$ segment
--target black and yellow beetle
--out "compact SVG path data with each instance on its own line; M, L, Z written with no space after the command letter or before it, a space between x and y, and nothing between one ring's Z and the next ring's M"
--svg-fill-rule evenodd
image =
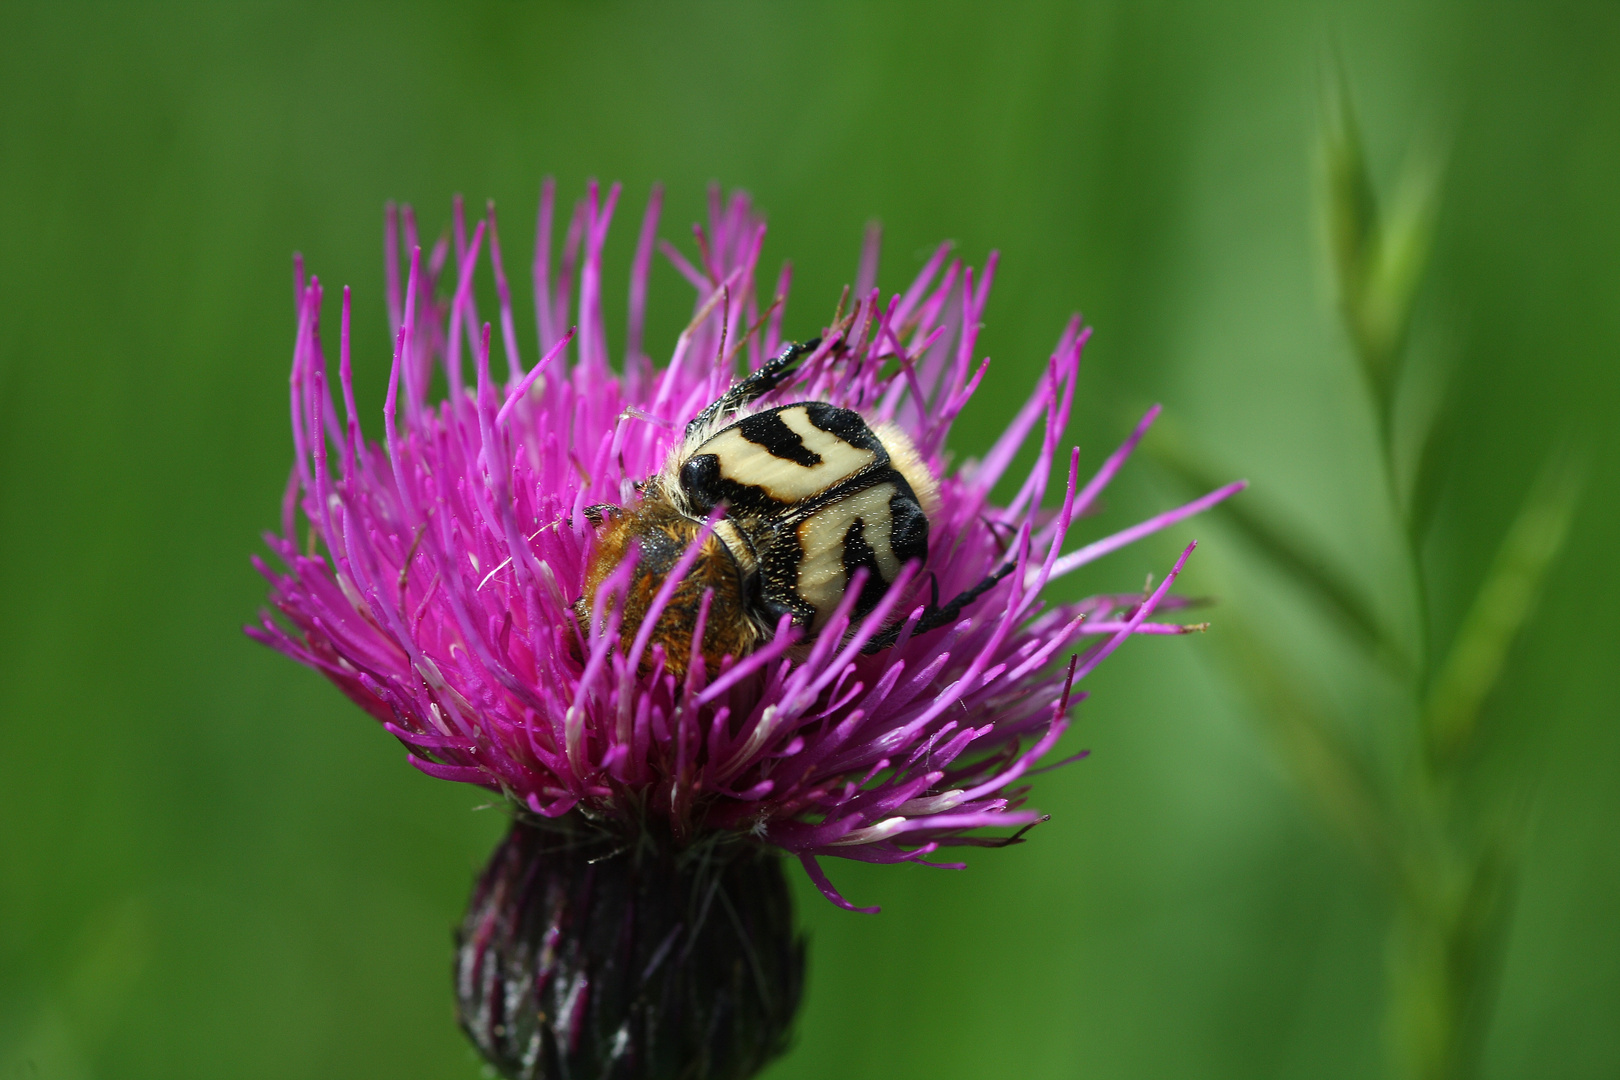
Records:
M597 505L585 511L598 532L577 609L582 625L589 626L598 588L634 549L637 561L625 599L619 633L632 638L663 583L717 507L723 511L691 568L670 597L649 640L664 648L665 671L682 676L689 665L703 594L713 592L698 652L712 674L725 654L740 658L773 635L783 614L810 640L837 610L859 569L867 571L851 620L871 612L908 562L926 563L931 518L938 506L938 484L904 432L889 424L870 425L859 413L819 401L797 402L739 416L747 406L786 380L796 362L821 344L814 340L787 346L757 371L735 385L694 419L661 473L639 485L639 498L629 506ZM915 631L923 632L955 619L963 607L1006 575L1010 563L946 604L930 603ZM897 624L872 639L868 651L894 644ZM641 666L652 665L650 647Z

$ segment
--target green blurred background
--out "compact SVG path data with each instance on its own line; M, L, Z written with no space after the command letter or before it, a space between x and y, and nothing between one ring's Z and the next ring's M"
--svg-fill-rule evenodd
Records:
M884 286L899 287L939 238L1004 256L982 341L1000 371L957 429L958 452L980 452L1012 412L1075 307L1097 328L1071 435L1094 464L1154 399L1215 473L1254 480L1246 499L1309 536L1378 596L1393 557L1369 411L1326 287L1312 175L1320 67L1331 47L1342 56L1380 183L1425 138L1450 146L1434 266L1419 303L1415 347L1445 353L1458 371L1432 552L1440 639L1454 628L1548 447L1576 416L1594 433L1585 499L1504 687L1488 701L1496 781L1537 795L1484 1073L1495 1078L1620 1075L1620 781L1614 416L1620 391L1620 9L1611 3L653 4L498 2L456 5L4 4L0 26L0 732L0 1078L476 1077L479 1069L450 1016L449 930L502 821L479 795L408 769L401 749L317 677L241 637L264 592L246 560L276 516L291 452L285 412L295 247L326 282L355 286L360 400L378 417L388 360L380 262L383 200L410 199L436 234L457 191L503 208L510 259L526 259L537 185L550 172L570 199L590 175L627 183L611 270L621 275L649 184L668 185L663 235L686 246L710 180L748 188L771 217L766 262L796 261L789 333L812 333L852 274L863 222L885 222ZM878 918L840 913L798 882L814 968L795 1048L770 1077L1369 1077L1382 1068L1383 900L1274 764L1216 647L1223 609L1263 626L1338 704L1373 693L1301 594L1263 567L1224 518L1210 517L1110 559L1070 588L1133 588L1197 536L1189 590L1219 595L1211 637L1134 641L1096 675L1073 742L1093 757L1039 781L1036 801L1054 817L1019 849L976 852L966 873L829 864L847 896L886 908ZM1089 536L1181 495L1146 459L1133 466ZM691 293L665 264L655 274L651 348L673 338Z

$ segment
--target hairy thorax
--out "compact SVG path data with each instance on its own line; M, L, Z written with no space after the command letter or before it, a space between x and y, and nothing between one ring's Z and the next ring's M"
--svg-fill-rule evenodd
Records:
M644 674L656 667L654 646L662 646L665 671L683 679L691 663L705 593L713 593L696 650L712 678L724 656L744 656L756 646L761 631L747 613L744 592L744 574L727 545L712 531L689 569L675 587L651 631L637 668ZM584 630L608 615L595 610L599 588L628 557L636 560L619 614L622 649L628 653L656 597L690 546L702 533L705 526L657 499L642 499L603 518L577 610Z

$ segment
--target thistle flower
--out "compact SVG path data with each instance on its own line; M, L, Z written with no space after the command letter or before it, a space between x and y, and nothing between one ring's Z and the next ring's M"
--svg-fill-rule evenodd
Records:
M458 199L451 234L423 257L411 211L387 214L388 312L396 346L380 445L363 439L350 378L348 290L343 297L336 410L319 323L323 288L299 270L291 395L295 453L280 535L267 541L287 569L261 567L282 622L267 613L249 634L324 674L403 743L418 770L501 793L517 820L480 882L461 934L457 978L464 1027L506 1076L750 1076L781 1046L799 994L803 965L775 852L796 856L826 898L852 911L819 861L918 862L948 846L1007 844L1040 819L1021 786L1066 730L1078 683L1130 636L1192 630L1151 618L1182 603L1168 593L1191 547L1152 592L1045 603L1048 582L1233 494L1239 483L1065 553L1071 524L1093 507L1157 414L1157 407L1084 484L1075 451L1059 456L1087 330L1071 319L1027 402L984 458L949 468L948 430L988 371L974 353L996 260L975 271L941 245L905 291L887 298L875 287L879 237L869 232L854 285L820 342L765 402L823 401L903 431L939 488L923 565L906 566L870 612L855 614L856 586L814 635L786 619L751 652L703 663L699 625L688 656L674 657L652 631L698 552L696 542L663 578L638 625L624 619L635 568L629 560L583 597L596 539L587 508L629 505L680 444L685 425L732 384L739 359L755 371L780 348L790 268L761 308L755 283L765 228L745 196L711 193L708 227L695 227L697 260L656 241L661 198L653 191L632 263L625 355L612 367L604 333L602 249L621 189L591 186L568 222L560 265L552 264L554 186L543 186L533 276L539 351L532 366L518 341L493 208L469 231ZM697 291L694 315L662 367L643 348L646 287L656 246ZM504 373L491 371L491 324L480 319L471 283L486 256L493 275ZM1039 426L1036 462L1005 506L991 494ZM937 628L924 615L992 576L995 583ZM1065 477L1060 508L1042 510L1055 465ZM441 401L428 394L436 370L448 388Z

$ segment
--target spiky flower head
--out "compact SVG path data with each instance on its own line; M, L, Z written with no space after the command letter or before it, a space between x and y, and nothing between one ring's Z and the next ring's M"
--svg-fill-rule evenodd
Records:
M567 224L560 265L552 264L553 186L543 186L533 276L538 351L519 344L493 209L469 231L458 200L451 233L424 256L410 211L387 216L388 311L396 345L380 444L363 438L349 371L349 293L344 290L336 404L319 322L323 288L300 274L291 385L295 460L279 535L268 540L286 570L263 567L281 622L268 615L249 633L327 676L407 747L411 764L431 775L500 792L520 820L480 889L507 889L502 913L475 902L462 940L463 1022L508 1075L550 1075L542 1063L600 1031L598 1062L647 1058L647 1032L549 1014L527 1050L499 1049L478 1032L477 966L492 940L537 940L560 925L532 912L545 889L499 869L530 830L576 838L585 830L619 851L764 851L795 855L829 900L859 911L828 880L819 859L919 862L946 846L998 844L1038 820L1020 784L1063 735L1082 679L1131 635L1182 633L1189 627L1150 620L1180 602L1168 593L1191 547L1151 591L1048 604L1041 593L1050 581L1229 496L1240 484L1067 551L1070 526L1094 505L1156 415L1156 408L1088 481L1062 445L1087 329L1072 319L1014 421L983 457L951 468L946 449L950 426L987 374L975 349L996 262L975 270L940 246L905 291L886 297L876 286L878 235L870 232L854 283L815 348L764 404L820 400L903 430L940 487L923 566L907 566L871 612L855 616L855 590L813 637L785 620L754 651L709 665L696 655L670 658L651 630L698 552L693 543L636 625L620 625L633 565L607 573L579 616L596 537L586 508L630 504L679 446L686 423L730 386L740 365L756 370L781 344L790 269L762 302L756 282L765 228L745 196L714 193L693 261L657 239L660 193L647 205L632 266L625 354L612 365L604 332L602 250L621 189L591 186ZM656 247L697 290L693 317L661 366L643 350L645 298ZM926 630L925 611L1000 572L1000 578L947 625ZM1039 440L1034 464L1005 505L990 497L1028 440ZM494 327L480 318L471 284L486 259L499 301ZM779 999L797 1001L798 967L783 959ZM774 1049L786 1020L748 1021ZM438 370L448 390L436 401L428 392ZM644 940L639 957L651 963L661 942ZM1043 509L1049 488L1062 486L1058 509Z

